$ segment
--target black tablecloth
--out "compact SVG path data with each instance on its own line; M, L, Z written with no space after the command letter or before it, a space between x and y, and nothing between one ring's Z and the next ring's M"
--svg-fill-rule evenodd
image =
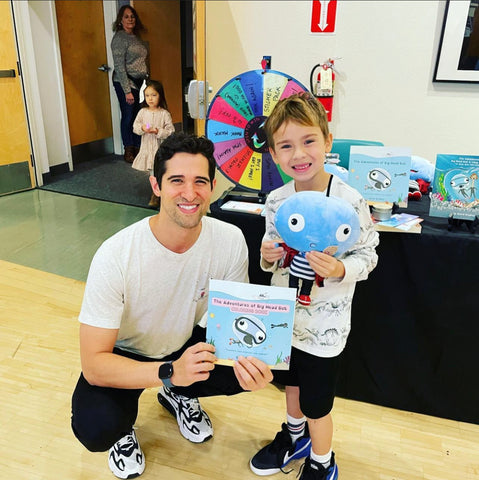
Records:
M473 234L463 224L449 232L447 218L428 217L429 199L424 197L419 202L409 202L408 213L418 214L423 218L421 234L380 232L379 264L366 281L357 283L352 312L352 328L344 354L341 373L337 392L339 396L405 410L479 424L479 386L477 371L479 364L479 313L479 230ZM245 235L250 253L250 279L252 283L268 284L271 277L259 268L259 248L264 229L264 217L248 214L221 211L218 204L212 204L211 215L239 226Z

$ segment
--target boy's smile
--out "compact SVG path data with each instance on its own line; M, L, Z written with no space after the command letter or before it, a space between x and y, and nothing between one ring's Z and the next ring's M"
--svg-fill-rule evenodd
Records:
M330 177L324 170L324 161L326 152L330 151L332 144L332 137L331 133L325 140L321 127L304 125L289 121L275 132L273 136L274 140L274 148L269 149L275 162L280 166L284 173L292 177L296 181L297 190L316 189L323 184L325 179Z
M295 165L292 167L295 171L299 172L306 171L311 165L311 163L304 163L306 164Z

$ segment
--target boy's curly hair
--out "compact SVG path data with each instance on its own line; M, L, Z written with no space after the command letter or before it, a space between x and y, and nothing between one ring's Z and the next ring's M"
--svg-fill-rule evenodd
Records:
M322 104L309 92L302 92L297 94L294 94L279 101L266 121L264 127L267 137L268 144L274 151L274 142L273 135L282 125L290 121L302 125L320 127L325 139L329 137L329 126L327 117L327 113Z

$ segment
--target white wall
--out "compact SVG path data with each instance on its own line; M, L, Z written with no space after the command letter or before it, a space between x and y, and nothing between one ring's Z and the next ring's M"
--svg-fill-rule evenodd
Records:
M36 67L36 73L38 81L38 88L41 104L41 114L43 119L45 136L48 154L48 158L43 160L41 173L47 173L50 167L58 164L69 163L71 169L72 163L63 82L60 74L61 70L61 64L54 7L54 3L49 1L28 1L32 39L34 39L33 48L35 57L33 63ZM25 61L32 62L32 58Z
M30 15L28 2L12 2L15 19L16 31L18 42L19 56L21 60L23 86L25 94L25 101L28 113L30 131L33 153L35 160L35 167L36 181L38 186L43 186L43 181L42 174L48 170L48 153L40 95L35 58L33 34L30 19Z
M207 62L206 75L214 94L228 81L239 73L261 68L260 63L263 55L272 55L272 68L289 74L308 87L311 68L331 57L342 57L335 63L340 74L336 76L335 95L331 131L336 138L355 138L381 141L386 145L411 147L413 153L434 162L438 153L478 155L479 84L432 83L445 6L444 0L385 1L338 0L336 23L336 33L332 35L315 35L309 33L312 1L308 0L274 1L206 1Z

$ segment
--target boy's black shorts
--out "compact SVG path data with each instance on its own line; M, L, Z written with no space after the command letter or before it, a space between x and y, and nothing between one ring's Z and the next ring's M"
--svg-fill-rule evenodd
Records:
M280 370L273 370L274 378L273 382L281 385L296 386L300 386L300 406L303 413L306 417L313 419L322 418L330 412L333 406L340 363L341 355L335 357L329 358L318 357L300 350L293 347L291 354L290 368L288 371Z

